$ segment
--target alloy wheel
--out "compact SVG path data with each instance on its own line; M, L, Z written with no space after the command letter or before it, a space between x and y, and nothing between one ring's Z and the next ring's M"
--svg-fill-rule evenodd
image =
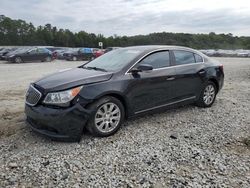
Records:
M95 124L97 129L101 132L106 133L111 132L117 127L120 122L121 118L121 111L119 107L115 103L109 102L108 102L99 107L96 113L95 118Z
M22 61L23 60L19 57L16 57L15 60L16 63L21 63Z
M209 84L210 85L207 85L204 91L203 98L203 100L206 105L210 105L213 101L215 97L215 90L214 86Z

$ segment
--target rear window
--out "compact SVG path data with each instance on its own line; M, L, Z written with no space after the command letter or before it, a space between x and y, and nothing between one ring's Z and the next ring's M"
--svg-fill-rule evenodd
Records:
M203 62L203 58L199 55L198 54L194 54L196 62Z
M175 58L176 65L182 65L194 63L196 62L194 55L192 52L184 51L180 50L176 50L174 51L173 51Z

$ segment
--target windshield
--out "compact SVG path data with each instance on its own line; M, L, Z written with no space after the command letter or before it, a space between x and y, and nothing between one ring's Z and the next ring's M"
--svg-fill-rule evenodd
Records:
M88 68L102 69L108 71L118 71L120 70L141 53L141 51L136 49L117 49L103 55L84 65L83 67Z

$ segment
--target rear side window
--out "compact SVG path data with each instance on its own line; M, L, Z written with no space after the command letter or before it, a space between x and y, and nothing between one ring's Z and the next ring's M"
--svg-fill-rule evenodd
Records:
M169 51L160 51L162 52L157 52L150 55L145 58L139 63L138 62L137 66L141 64L147 64L152 66L154 68L152 69L162 68L170 66L170 60Z
M48 51L45 49L39 48L38 51L38 53L46 53Z
M176 65L181 65L194 63L196 62L195 59L194 54L192 52L177 50L175 51L173 51L175 59Z
M195 58L196 62L203 62L203 58L199 55L194 53Z

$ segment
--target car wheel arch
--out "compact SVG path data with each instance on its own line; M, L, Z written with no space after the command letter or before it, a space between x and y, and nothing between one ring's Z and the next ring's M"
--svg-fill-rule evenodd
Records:
M212 77L208 79L208 81L213 82L215 84L216 88L216 92L218 92L219 88L219 84L216 78Z
M122 94L115 92L109 92L111 93L106 93L95 98L94 101L99 100L101 98L109 96L113 97L119 100L123 104L125 112L125 116L127 119L129 111L128 108L129 107L128 102Z

